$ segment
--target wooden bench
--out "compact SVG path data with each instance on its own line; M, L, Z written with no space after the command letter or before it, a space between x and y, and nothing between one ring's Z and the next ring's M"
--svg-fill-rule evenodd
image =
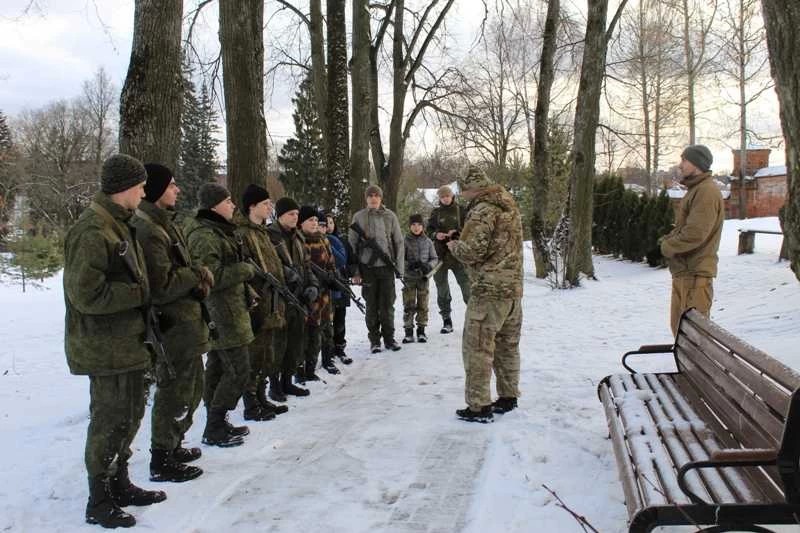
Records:
M661 525L712 526L702 531L771 531L758 525L783 524L800 524L800 374L727 332L692 308L682 316L675 344L644 346L623 356L622 364L630 373L604 377L597 390L604 407L629 517L629 532L648 532ZM660 373L638 373L627 364L630 357L672 353L678 372Z
M755 239L756 234L764 234L783 235L783 233L779 231L749 229L739 228L738 255L754 253ZM788 253L786 240L784 237L779 255L779 260L788 259Z

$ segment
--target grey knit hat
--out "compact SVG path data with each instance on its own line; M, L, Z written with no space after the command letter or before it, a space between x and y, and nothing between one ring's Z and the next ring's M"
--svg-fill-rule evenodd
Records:
M210 209L231 196L231 194L228 189L214 182L209 182L202 185L198 192L198 201L200 209Z
M682 158L690 162L702 172L708 172L710 169L713 162L713 157L709 149L704 145L696 144L694 145L690 145L685 148L681 155Z
M122 192L147 180L147 172L143 164L136 158L123 154L115 154L106 159L102 166L101 177L101 191L106 194L114 194Z
M465 191L472 190L486 187L492 185L492 181L483 170L476 166L470 165L467 175L459 180L460 184L460 190Z
M372 185L368 186L365 191L365 197L372 195L376 195L381 197L382 199L383 195L383 192L380 186L376 185Z

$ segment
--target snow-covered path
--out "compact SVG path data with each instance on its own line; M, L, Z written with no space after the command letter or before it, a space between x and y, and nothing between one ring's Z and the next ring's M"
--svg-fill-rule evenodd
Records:
M250 423L251 433L244 446L232 449L203 449L203 477L185 484L163 484L169 499L156 507L131 509L141 528L157 531L213 532L239 527L254 531L395 532L569 532L582 530L541 485L546 485L602 533L626 531L626 513L602 410L594 389L605 374L620 372L620 353L642 344L669 342L668 313L669 273L607 258L595 258L599 280L572 291L551 291L541 280L526 279L522 349L522 407L486 425L459 423L452 412L464 404L459 328L464 305L455 297L456 333L440 336L432 286L430 343L405 345L400 352L368 355L362 316L352 309L348 319L349 351L356 361L337 376L323 376L328 383L313 383L311 397L289 400L290 412L269 423ZM51 289L22 295L17 287L0 286L3 309L14 309L0 321L0 450L0 531L99 531L82 523L86 492L82 459L88 412L87 379L68 375L63 354L63 307L59 278L46 283ZM776 263L779 239L760 234L752 256L736 256L736 221L727 222L712 317L737 334L794 367L800 369L798 284L785 264ZM134 480L148 487L149 421L146 416L136 440L131 470ZM205 419L201 408L187 442L197 446ZM400 326L401 305L398 297L396 325ZM761 222L774 228L774 218ZM241 407L233 422L241 422Z

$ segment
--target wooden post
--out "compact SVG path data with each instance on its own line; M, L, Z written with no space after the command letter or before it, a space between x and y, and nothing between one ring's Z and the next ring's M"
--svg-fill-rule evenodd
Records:
M746 231L740 230L738 248L738 255L747 254L752 254L754 250L755 233L751 231Z

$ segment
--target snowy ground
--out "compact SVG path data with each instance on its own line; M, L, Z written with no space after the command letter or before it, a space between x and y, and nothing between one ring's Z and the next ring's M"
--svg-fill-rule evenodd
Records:
M313 384L310 398L289 400L290 412L271 422L250 424L251 434L244 446L228 450L203 448L203 477L183 485L161 484L169 500L149 508L130 508L142 530L214 532L241 526L250 531L401 532L569 532L582 530L541 485L545 484L601 532L627 532L622 492L596 387L603 375L620 372L619 354L641 344L668 342L669 273L607 258L595 258L599 280L572 291L553 291L530 275L525 280L521 408L485 426L456 421L453 410L464 406L459 321L464 304L456 302L456 333L438 335L439 319L433 314L428 345L407 345L398 353L368 355L362 316L354 311L348 318L349 351L356 361L341 374ZM86 496L83 450L88 413L88 379L68 374L63 351L63 301L60 277L46 282L46 288L22 294L19 287L0 286L3 318L0 322L0 509L0 531L98 531L82 522ZM777 264L780 236L757 235L755 255L736 256L738 226L777 228L777 219L726 222L712 316L724 326L793 367L800 370L798 284L784 262ZM131 470L133 479L148 488L149 422L147 415L136 440ZM187 444L198 445L205 418L201 408ZM435 310L435 290L432 286L431 305ZM397 325L402 311L398 298Z

